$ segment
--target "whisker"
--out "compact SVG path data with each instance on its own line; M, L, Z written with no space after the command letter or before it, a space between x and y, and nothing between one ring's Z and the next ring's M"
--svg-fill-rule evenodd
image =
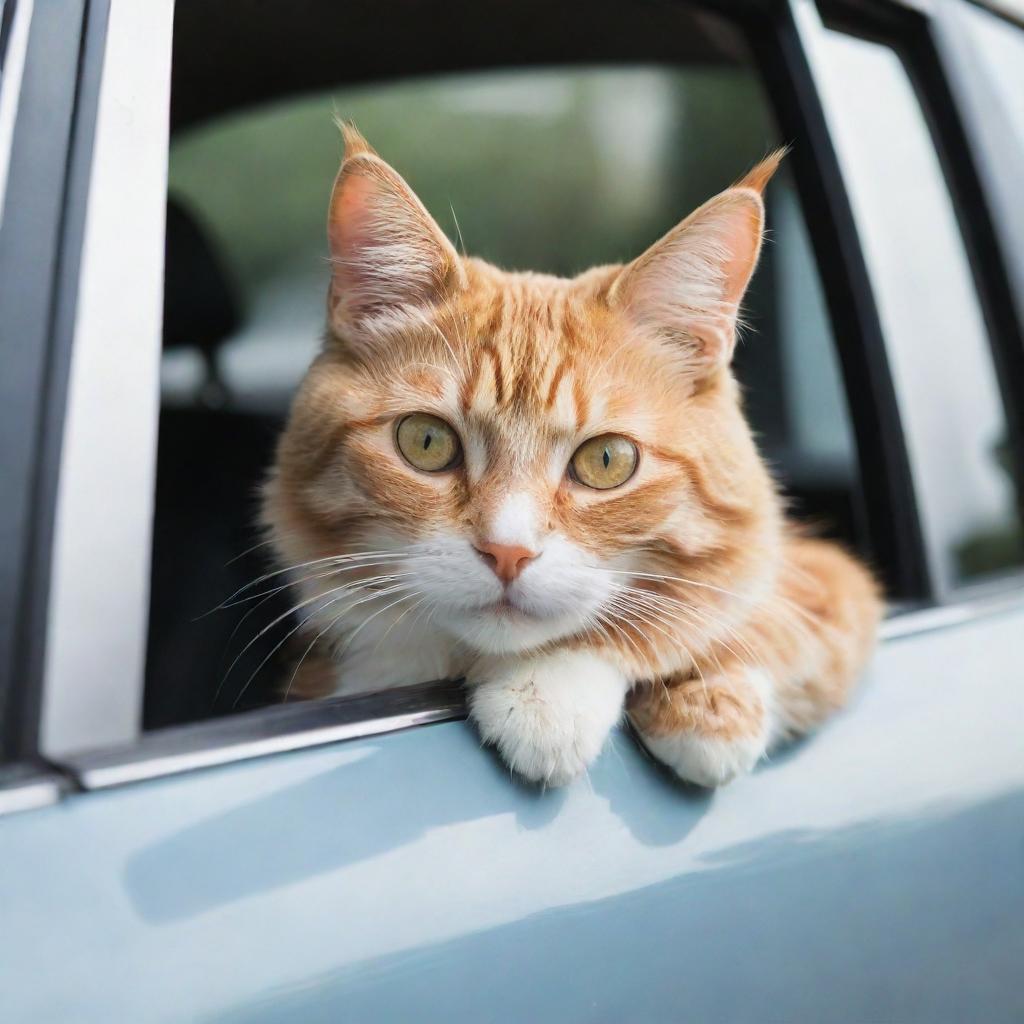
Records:
M247 619L272 599L277 590L269 594L256 604L249 608L241 616L229 635L225 644L225 654L230 646L231 642Z
M274 542L272 538L268 538L257 543L239 553L224 563L224 568L231 565L260 548L270 545Z
M331 596L340 592L349 592L354 589L359 589L377 582L388 580L390 578L382 576L344 585L306 599L293 606L278 616L271 622L265 626L245 645L232 662L214 695L214 705L218 701L220 694L227 679L243 655L264 635L275 626L295 612L314 602ZM400 575L412 575L408 573Z
M681 648L683 652L689 660L694 670L703 681L703 675L695 657L685 643L677 636L670 636L663 630L658 630L670 639L671 642ZM646 634L642 634L647 642L653 647L653 643ZM648 621L648 625L655 625Z
M215 610L225 610L264 596L276 594L291 587L300 585L314 580L321 579L347 572L388 564L392 564L400 560L392 559L383 560L375 559L371 561L363 561L337 566L328 570L307 575L276 586L270 590L251 595L219 605Z
M370 557L392 559L399 559L404 557L404 553L399 551L393 552L361 552L342 555L328 556L289 566L268 572L239 588L219 605L199 618L213 613L245 591L283 573L287 573L317 565L322 565L329 562L343 565L355 560Z
M454 221L463 257L467 256L466 249L461 230L457 217L455 213L453 204L449 200L449 205L451 212L453 221Z
M246 681L236 697L232 707L236 707L255 678L262 669L284 644L299 630L318 614L322 613L327 607L345 598L348 594L344 593L335 597L321 608L315 609L285 635L262 660ZM390 593L403 585L399 584L396 588L386 588L382 591L377 591L358 600L343 610L343 614L348 612L353 607L365 602Z
M258 601L241 616L229 635L225 644L225 655L231 643L247 619L261 608L277 594L292 587L317 579L321 579L336 574L349 568L367 568L380 563L362 563L354 567L347 566L321 573L315 573L281 585L260 594L241 599L223 607L228 608L236 606L261 597Z
M708 623L726 632L760 665L757 653L738 632L727 623L712 616L700 607L686 603L672 597L630 587L623 588L634 600L649 608L653 606L666 615L685 625L699 627L701 621ZM723 638L707 636L707 642L720 644L743 664L743 659L737 653ZM697 616L696 621L689 616ZM682 612L689 613L685 618Z
M303 662L323 635L336 624L345 613L347 609L344 609L336 616L317 634L306 648L297 663L290 677L282 699L282 703L287 703L293 685ZM306 620L299 626L303 625Z
M424 618L424 613L428 612L432 615L437 605L430 604L429 595L425 595L417 607L419 609L410 622L410 629L416 628ZM428 618L427 623L431 620Z
M461 364L460 363L449 341L442 330L435 324L431 323L430 325L442 341L457 366Z
M644 624L656 629L673 644L678 643L677 638L667 632L655 623L648 615L644 615L641 611L634 606L632 607L622 601L613 599L608 603L619 612L623 614L624 621L628 621L628 614L632 614ZM650 638L645 636L645 638L650 643Z
M355 637L366 625L379 615L412 596L416 596L415 589L405 586L405 590L413 589L413 594L406 593L401 595L395 600L367 617L346 639L345 644L339 654L342 655L350 648Z
M283 697L283 702L287 703L292 686L305 659L323 636L336 625L350 608L345 608L336 616L317 634L304 651L291 675ZM385 637L390 630L407 612L403 612L402 616L392 624L384 635ZM378 641L378 647L382 641ZM375 647L374 652L375 655L377 648Z
M635 642L621 626L615 621L617 617L610 612L606 615L604 610L593 614L602 625L610 626L630 644L636 652L638 658L641 664L645 663L647 660L643 653Z
M625 575L640 579L669 582L676 582L688 585L712 590L745 602L750 600L749 596L745 596L717 585L681 577L630 570L616 570L608 569L598 566L587 566L597 571L615 575Z
M386 638L390 633L402 620L408 614L424 603L427 597L423 596L417 602L406 609L390 624L382 635L378 640L371 653L371 658L375 656L377 652Z
M743 595L723 587L682 577L637 571L605 569L599 566L588 566L598 571L618 575L628 575L640 579L648 579L656 581L676 582L691 586L709 589L734 598L744 603L751 603L750 595ZM803 606L777 593L763 603L758 605L759 610L768 610L768 606L776 602L786 605L789 610L805 618L816 627L818 621Z

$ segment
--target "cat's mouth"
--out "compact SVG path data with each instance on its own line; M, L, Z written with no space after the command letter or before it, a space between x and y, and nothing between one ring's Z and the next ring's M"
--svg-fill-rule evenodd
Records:
M580 622L579 614L573 614L540 602L535 604L528 595L519 595L514 593L476 606L473 611L466 610L462 615L453 615L450 625L451 631L471 648L490 654L509 654L530 649L561 636L568 635L578 629Z
M539 617L522 608L506 596L499 600L483 607L482 611L503 619L521 619L534 621Z

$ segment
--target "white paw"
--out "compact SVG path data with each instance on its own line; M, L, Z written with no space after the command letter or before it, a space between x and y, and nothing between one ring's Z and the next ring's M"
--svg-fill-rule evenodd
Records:
M539 658L512 659L483 670L477 680L471 672L470 713L484 741L494 745L509 766L527 779L551 786L565 785L581 774L600 752L609 733L620 718L627 684L617 670L592 654L580 652L563 652Z
M641 742L655 758L669 767L682 779L706 787L715 787L726 784L738 776L749 773L766 752L766 741L761 737L727 740L709 739L686 733L656 738L641 734Z

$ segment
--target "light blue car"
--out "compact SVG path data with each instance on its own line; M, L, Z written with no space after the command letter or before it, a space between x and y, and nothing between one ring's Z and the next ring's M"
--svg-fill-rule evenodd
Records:
M391 0L2 0L0 25L0 1022L32 1022L863 1022L1024 1021L1024 204L1024 7L1009 0L574 3L570 0L420 4ZM326 277L317 245L338 142L329 134L330 105L343 101L436 210L456 205L472 246L507 262L615 259L779 141L794 146L767 206L775 239L750 298L757 331L738 357L750 415L796 511L871 560L891 602L880 646L852 704L818 733L715 792L679 785L620 729L587 777L560 791L521 784L471 730L458 681L282 705L267 606L249 619L204 613L267 568L252 529L253 495L297 377L315 349ZM516 180L522 203L493 209ZM259 640L226 675L225 667L253 634Z

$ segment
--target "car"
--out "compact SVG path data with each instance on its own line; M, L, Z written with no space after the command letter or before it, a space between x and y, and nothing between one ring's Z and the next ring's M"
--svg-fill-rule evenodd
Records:
M4 0L0 22L0 957L4 1021L1009 1021L1022 1019L1024 782L1024 210L1024 8L1010 0L816 0L634 3L276 0ZM306 702L281 700L281 667L294 621L255 522L255 495L296 382L316 349L326 285L321 226L340 148L330 117L352 117L436 212L452 206L451 232L488 258L566 272L636 251L779 143L792 148L766 199L772 239L750 295L751 332L736 359L750 418L796 516L865 557L885 586L889 607L880 644L851 704L816 734L775 754L751 775L713 792L681 784L644 754L623 725L586 778L557 791L518 782L471 729L458 680Z

